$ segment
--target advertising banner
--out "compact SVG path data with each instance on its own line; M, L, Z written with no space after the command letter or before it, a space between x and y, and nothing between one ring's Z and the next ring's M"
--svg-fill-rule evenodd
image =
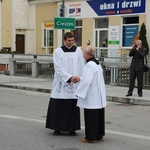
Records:
M102 16L117 15L135 14L145 13L146 4L146 0L106 0L92 0L90 1L68 1L65 3L66 11L66 17L67 17L86 18Z
M66 8L67 8L66 17L69 17L82 18L97 17L97 15L93 9L91 7L86 1L76 1L78 2L73 1L69 2L71 1L67 1L65 4Z
M91 1L87 1L87 2L96 13L98 16L113 15L132 14L137 13L145 13L145 6L146 0L108 0L110 1L102 0L93 0Z

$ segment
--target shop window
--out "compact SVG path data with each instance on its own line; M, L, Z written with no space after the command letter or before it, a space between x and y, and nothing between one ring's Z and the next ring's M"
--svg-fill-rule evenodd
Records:
M136 17L124 17L123 20L122 35L123 35L122 40L122 47L131 47L133 43L137 38L138 40L139 25L139 17L135 16Z
M75 30L71 30L71 31L74 35L75 39L75 43L77 46L81 46L82 44L82 20L76 20L76 29Z

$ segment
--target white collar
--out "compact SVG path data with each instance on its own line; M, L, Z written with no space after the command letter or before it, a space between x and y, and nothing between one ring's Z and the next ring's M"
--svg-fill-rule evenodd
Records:
M69 49L73 48L71 47L73 46L69 47L68 48L65 44L65 48L66 47Z

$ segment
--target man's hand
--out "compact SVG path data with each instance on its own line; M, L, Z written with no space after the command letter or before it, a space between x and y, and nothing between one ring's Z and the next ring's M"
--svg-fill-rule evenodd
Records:
M72 76L71 81L71 82L76 83L80 81L80 78L77 76Z

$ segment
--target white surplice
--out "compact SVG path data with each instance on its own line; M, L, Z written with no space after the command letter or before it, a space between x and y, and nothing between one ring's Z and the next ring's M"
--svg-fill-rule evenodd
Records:
M52 98L59 99L77 99L76 95L75 97L75 92L78 84L70 83L66 82L74 75L77 76L82 76L84 66L85 66L83 55L83 53L82 51L78 46L75 52L64 52L61 47L58 47L54 52L53 58L54 64L54 69L55 71L53 85L51 96Z
M76 93L75 93L78 98L77 106L82 107L80 108L92 109L96 109L105 108L106 104L106 92L104 80L103 74L103 70L101 66L102 65L97 65L95 62L91 61L89 61L85 66L84 70L83 75L77 89Z

